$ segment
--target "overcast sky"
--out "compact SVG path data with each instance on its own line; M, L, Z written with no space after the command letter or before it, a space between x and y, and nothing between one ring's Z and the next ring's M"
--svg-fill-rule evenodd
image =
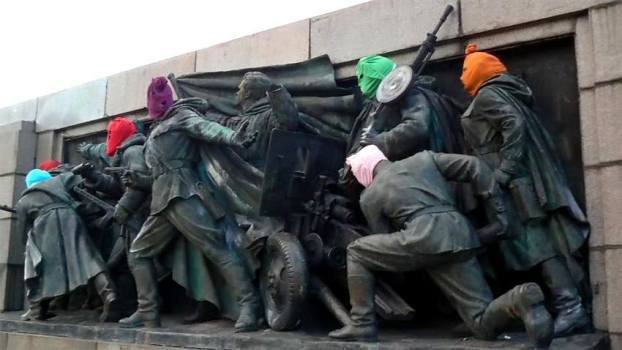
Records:
M201 0L79 0L0 0L0 35L2 47L0 58L0 74L2 81L0 92L0 108L163 59L199 49L281 25L355 5L366 0Z

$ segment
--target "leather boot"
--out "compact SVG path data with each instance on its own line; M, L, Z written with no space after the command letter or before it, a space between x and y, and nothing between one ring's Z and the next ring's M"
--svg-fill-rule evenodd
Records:
M219 318L219 313L217 308L211 303L207 301L198 301L195 308L194 312L189 315L183 319L182 324L191 324L204 322L217 319Z
M374 299L375 291L375 280L374 275L359 263L354 261L348 255L348 284L351 308L351 316L352 324L344 326L343 328L330 332L329 337L341 340L350 341L373 341L377 340L377 328L376 324Z
M249 274L239 260L232 260L221 265L223 274L227 280L235 290L236 294L236 299L240 307L240 314L234 326L236 332L248 332L257 330L259 322L259 311L260 306L259 297L256 290L251 281Z
M565 264L561 258L557 257L541 263L541 273L544 283L549 290L553 298L553 304L556 314L556 318L554 324L554 337L560 337L583 331L590 331L591 323L575 285Z
M512 319L520 318L523 322L530 342L537 348L545 349L551 344L553 333L553 321L544 304L544 296L539 286L534 283L527 283L514 287L513 289L494 300L488 305L481 318L480 325L481 332L477 335L482 338L491 340L495 338Z
M107 272L102 272L94 277L93 284L97 293L101 298L103 302L103 308L102 313L100 316L100 322L117 322L122 317L122 313L120 300L117 296L116 289L110 277Z
M29 302L29 310L25 313L20 316L22 321L44 320L57 316L53 313L48 311L49 300L44 300L36 302Z
M119 321L120 326L126 328L131 328L144 327L155 328L161 326L159 311L159 292L152 259L146 258L134 258L130 260L130 268L134 277L136 284L138 307L136 311L130 317L124 318Z

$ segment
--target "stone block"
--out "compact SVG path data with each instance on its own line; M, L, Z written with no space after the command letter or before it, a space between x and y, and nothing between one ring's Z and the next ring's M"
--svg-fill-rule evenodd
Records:
M622 48L622 3L619 2L615 5L595 8L591 10L589 15L593 33L593 43L595 62L595 81L598 83L622 78Z
M77 350L96 350L96 342L92 341L80 340L67 337L56 337L34 336L31 341L31 350Z
M196 72L209 72L231 70L272 65L278 65L303 61L309 59L309 20L304 20L237 39L197 51Z
M592 26L588 17L583 16L576 19L575 34L575 51L577 66L578 83L580 88L594 87L595 61L594 42Z
M106 101L106 114L112 116L121 114L144 108L146 105L146 90L153 77L158 76L165 76L170 73L179 74L191 73L195 71L195 65L196 53L192 52L187 54L182 55L140 67L124 72L113 75L108 78L108 85Z
M8 340L8 333L6 333L2 332L1 334L0 332L0 350L8 350L7 344Z
M24 246L21 235L16 230L16 218L6 218L4 219L0 219L0 263L5 263L17 265L22 265L24 262Z
M47 132L37 133L37 144L36 153L35 164L39 164L41 162L45 160L52 159L53 157L54 141L54 131L45 131Z
M607 292L608 326L609 333L610 332L622 333L622 249L610 249L605 252L607 272Z
M37 99L34 99L26 101L0 109L0 125L4 125L18 121L34 121L36 117L37 103Z
M7 348L11 350L32 350L32 340L33 336L25 334L13 333L9 333L7 341Z
M609 335L610 345L610 349L622 349L622 334L616 334L610 333Z
M3 153L3 160L0 164L0 175L16 173L24 174L32 168L34 164L34 155L36 144L36 139L34 131L34 122L27 122L22 121L6 125L0 129L0 148Z
M614 165L605 167L601 169L601 177L603 212L604 245L622 245L622 216L620 210L622 207L622 165Z
M599 147L598 148L599 158L601 162L608 162L622 160L622 147L620 147L620 136L622 132L622 82L614 82L616 83L605 84L596 86L595 91L595 106Z
M449 17L438 33L439 40L453 38L459 36L458 9L456 0L443 1L433 0L388 0L368 2L311 19L311 58L327 53L334 63L348 62L369 54L380 54L417 46L425 39L426 33L433 29L447 4L452 4L456 10Z
M607 330L608 328L607 280L606 273L605 252L600 250L590 250L589 259L590 278L593 301L592 300L594 326L600 330Z
M24 275L23 265L17 265L0 263L0 311L14 311L23 309L24 305L24 283L23 279Z
M540 20L581 11L591 7L605 4L617 1L618 0L550 0L546 1L534 0L525 0L521 1L511 0L461 0L461 17L462 29L464 34L473 34Z
M493 33L488 33L481 35L476 35L468 39L469 41L477 44L478 49L485 50L531 42L547 38L556 37L569 34L573 34L575 30L575 21L572 19L561 19L555 21L535 23L531 25L527 25Z
M599 163L599 151L598 128L595 101L595 94L594 89L583 89L579 91L580 122L581 128L582 159L585 166L595 165Z
M101 79L56 93L39 98L36 120L37 124L36 129L37 132L59 129L98 119L103 117L105 104L107 79Z
M603 194L601 183L601 170L598 168L590 168L584 170L584 177L586 201L587 212L587 216L591 226L589 241L589 247L602 247L605 243L604 213Z

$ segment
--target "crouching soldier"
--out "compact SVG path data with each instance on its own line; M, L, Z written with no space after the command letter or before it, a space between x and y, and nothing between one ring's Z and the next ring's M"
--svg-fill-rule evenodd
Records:
M46 309L51 298L63 295L87 283L91 279L104 304L100 320L104 322L117 322L121 315L115 288L106 271L105 263L90 238L85 225L75 210L77 204L70 194L71 190L82 179L68 171L52 178L48 172L34 168L26 176L27 187L16 206L18 221L18 231L27 238L25 256L25 280L29 310L21 317L25 320L43 320L52 316Z
M478 194L485 202L493 222L488 228L497 226L497 230L481 230L482 242L492 241L507 229L507 217L492 173L475 157L424 151L400 161L391 163L378 148L374 145L365 147L347 159L355 178L365 187L360 200L361 208L374 234L355 241L348 246L347 264L352 324L328 334L334 338L349 340L373 340L378 336L374 308L374 271L408 271L425 269L453 306L466 324L478 338L494 339L512 319L521 318L530 339L537 346L548 346L552 338L553 326L552 319L544 306L544 295L534 282L520 285L494 300L475 255L481 248L480 238L465 216L457 212L449 181L469 182L473 184Z
M191 243L199 247L205 256L219 271L235 291L240 310L240 314L235 325L236 331L248 331L257 329L259 301L249 273L242 264L236 246L227 243L223 220L225 213L217 199L216 188L207 183L200 183L197 168L200 160L199 149L202 142L214 144L249 147L255 140L256 135L244 139L232 130L202 117L207 108L206 101L196 98L183 99L174 103L170 86L164 77L153 78L147 92L147 104L150 116L158 122L145 143L145 158L154 178L150 214L131 246L130 253L134 260L132 271L137 285L138 299L138 311L131 316L120 321L123 327L160 326L160 318L158 301L159 297L152 258L160 255L180 233Z

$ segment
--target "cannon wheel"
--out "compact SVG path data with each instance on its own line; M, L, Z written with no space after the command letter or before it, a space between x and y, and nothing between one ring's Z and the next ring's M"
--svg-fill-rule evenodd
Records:
M286 232L278 232L270 236L267 240L262 261L259 278L261 294L264 304L266 321L271 328L278 331L288 330L300 325L300 311L305 300L308 288L308 270L302 246L296 236Z

